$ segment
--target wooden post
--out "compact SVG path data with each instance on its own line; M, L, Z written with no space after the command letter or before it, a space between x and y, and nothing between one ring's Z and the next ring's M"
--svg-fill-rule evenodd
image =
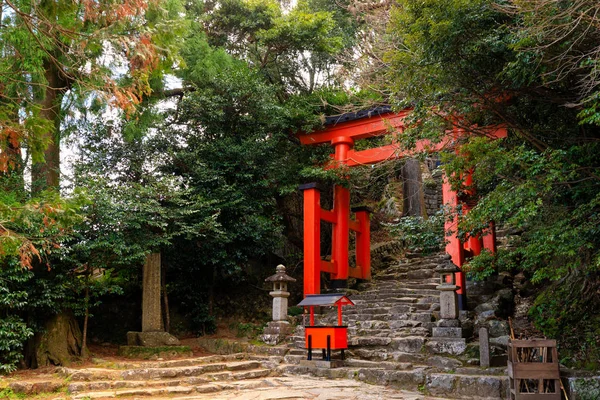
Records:
M359 224L360 230L356 232L356 265L360 270L358 279L370 280L371 278L370 238L370 222L368 209L362 207L352 208L355 212L356 220Z
M320 272L321 266L320 243L321 239L320 234L320 192L315 183L305 184L300 186L300 190L304 190L304 296L311 294L320 294Z
M452 231L453 233L447 238L446 253L450 255L453 263L461 268L465 261L464 248L456 233L458 221L456 214L450 219L446 219L444 229L445 227L445 232ZM447 177L444 175L442 188L443 196L443 202L445 206L451 208L451 212L454 212L459 203L459 200L456 192L452 189ZM466 309L466 282L464 274L460 271L455 274L455 281L459 288L457 291L459 308L461 310Z

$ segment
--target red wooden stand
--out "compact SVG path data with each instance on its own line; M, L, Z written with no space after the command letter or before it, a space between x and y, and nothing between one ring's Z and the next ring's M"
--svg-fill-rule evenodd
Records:
M331 350L340 350L342 361L344 358L344 350L348 348L347 335L347 326L342 326L342 306L347 305L355 305L350 299L341 294L325 294L321 295L307 295L303 301L298 304L300 306L308 307L310 311L310 325L305 327L305 346L308 352L307 360L312 360L312 349L322 349L323 353L323 360L327 361L331 361ZM333 306L337 307L338 313L338 326L315 326L314 306Z

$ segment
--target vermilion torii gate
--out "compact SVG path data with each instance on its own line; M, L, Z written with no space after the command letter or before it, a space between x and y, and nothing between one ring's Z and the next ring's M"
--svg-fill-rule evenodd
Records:
M338 185L334 186L333 210L326 210L320 207L320 191L316 184L307 184L300 187L304 194L304 295L320 294L320 272L331 273L332 288L347 288L347 278L370 279L370 231L369 214L366 208L350 209L350 193L348 189ZM308 134L300 134L299 139L303 145L329 144L334 147L333 167L367 165L373 164L387 160L405 157L421 152L436 152L452 146L460 137L468 134L465 130L455 127L447 133L440 143L433 144L427 140L417 141L414 151L402 151L398 143L366 150L356 151L352 149L356 140L385 135L392 131L396 135L401 134L405 128L405 120L412 110L407 109L394 113L388 107L373 110L347 114L326 122L327 128ZM465 258L480 254L482 248L495 252L495 235L493 223L484 238L470 237L463 244L456 235L457 215L452 219L445 222L445 232L453 232L447 239L446 251L451 257L453 262L460 267L465 263ZM451 187L448 181L445 177L443 183L443 203L455 211L461 204L463 213L467 213L474 205L466 202ZM331 259L327 261L321 259L321 245L320 226L321 220L333 224L332 247ZM466 308L465 278L463 272L456 272L460 309ZM356 267L349 267L348 249L350 231L356 232ZM505 128L495 128L487 127L484 134L492 139L506 137L507 133ZM467 172L465 182L468 187L471 183L471 174Z

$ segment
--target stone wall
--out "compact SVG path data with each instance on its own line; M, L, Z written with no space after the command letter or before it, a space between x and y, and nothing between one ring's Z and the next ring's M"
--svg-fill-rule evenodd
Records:
M443 204L442 193L442 173L437 167L437 159L427 159L422 165L422 178L426 215L431 216L437 213L441 209Z

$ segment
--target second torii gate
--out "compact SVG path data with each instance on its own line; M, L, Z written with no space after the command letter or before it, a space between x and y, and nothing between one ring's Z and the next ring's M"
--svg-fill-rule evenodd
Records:
M333 288L347 288L347 278L370 279L370 227L368 210L364 208L350 209L350 191L341 185L334 185L334 202L332 210L326 210L320 207L320 190L316 184L307 184L300 187L304 194L304 295L320 294L320 272L326 272L331 274ZM300 134L299 139L303 145L329 144L334 147L333 166L342 166L349 167L374 164L382 161L405 157L424 151L435 152L452 145L459 137L465 135L465 131L456 127L449 132L440 143L433 144L427 140L418 141L411 152L401 151L400 145L396 143L381 147L358 151L352 149L356 140L385 135L391 131L401 134L405 127L405 120L412 110L406 109L399 112L393 112L387 106L371 110L346 114L339 117L327 119L325 129L308 134ZM448 237L446 252L451 255L453 262L460 267L465 263L465 256L479 255L483 247L495 253L495 231L492 223L487 235L482 238L470 237L465 243L461 242L456 233L457 215L452 219L445 222L445 230L454 232ZM332 223L333 227L331 260L327 261L321 259L321 246L320 225L321 221ZM469 212L473 205L465 203L451 187L448 181L445 177L443 183L443 202L454 210L461 204L463 213ZM459 307L465 310L466 304L465 278L463 272L457 272L456 281L458 285ZM356 232L356 267L350 267L348 255L349 235L351 230ZM506 137L507 133L506 128L486 128L486 135L492 138ZM470 183L471 175L467 173L466 184Z

